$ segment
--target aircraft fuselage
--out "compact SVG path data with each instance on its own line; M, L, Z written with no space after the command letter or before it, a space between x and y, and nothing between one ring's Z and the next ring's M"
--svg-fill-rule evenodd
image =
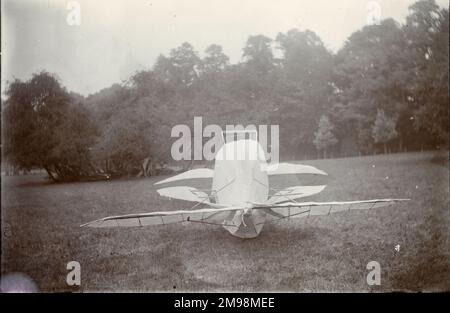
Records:
M222 204L226 204L230 206L242 206L247 208L242 210L231 212L224 228L233 235L242 238L253 238L259 235L265 222L265 212L261 210L252 210L252 203L262 203L267 201L269 192L268 181L268 176L266 172L262 170L261 166L266 164L264 153L259 143L253 140L239 140L224 144L216 155L212 189L215 192L216 202Z

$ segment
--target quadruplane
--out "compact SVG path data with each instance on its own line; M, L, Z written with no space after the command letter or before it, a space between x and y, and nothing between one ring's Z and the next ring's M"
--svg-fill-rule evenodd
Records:
M190 209L186 210L152 212L106 217L81 225L91 227L139 227L180 223L201 223L222 226L232 235L241 238L254 238L258 236L266 223L277 221L289 218L306 218L319 215L328 215L340 212L356 210L370 210L410 199L379 199L352 201L312 202L301 202L300 199L317 194L324 190L327 185L307 186L293 186L282 189L277 189L269 186L269 177L277 175L328 175L325 172L312 166L292 163L283 163L269 164L266 160L264 151L258 141L250 139L242 139L223 144L216 154L214 162L214 169L206 168L199 168L190 170L155 183L155 185L162 185L176 183L182 181L208 178L212 180L211 190L200 190L191 186L170 186L156 190L161 196L195 203Z

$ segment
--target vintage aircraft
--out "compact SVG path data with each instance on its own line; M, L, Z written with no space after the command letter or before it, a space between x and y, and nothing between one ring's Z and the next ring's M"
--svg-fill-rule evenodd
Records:
M320 193L326 186L294 186L279 190L269 187L268 176L290 174L303 174L328 175L315 167L305 165L284 163L268 165L265 158L264 152L256 140L244 139L226 143L220 148L215 157L215 163L214 170L206 168L194 169L155 183L160 184L175 182L182 180L204 178L212 178L212 190L200 190L193 187L185 186L166 187L156 191L162 196L194 202L197 203L188 210L154 212L107 217L87 223L80 226L100 227L165 225L173 223L190 222L203 223L222 226L233 235L242 238L253 238L259 235L265 223L288 218L307 217L317 215L328 215L332 213L358 209L368 210L408 199L380 199L357 201L333 202L297 202L298 199ZM205 205L207 208L194 209L200 205Z

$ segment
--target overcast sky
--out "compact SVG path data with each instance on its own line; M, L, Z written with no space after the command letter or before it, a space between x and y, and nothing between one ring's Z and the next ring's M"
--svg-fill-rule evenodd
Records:
M294 28L309 29L318 34L328 48L334 52L340 48L351 33L367 24L367 17L377 9L368 3L378 2L382 19L391 17L403 24L409 7L415 0L342 0L338 1L322 0L122 0L79 0L81 11L81 24L77 26L68 26L67 15L71 12L67 8L68 0L3 0L2 8L2 91L4 82L13 78L28 79L32 73L44 69L57 74L65 86L70 90L87 95L127 78L137 70L150 69L159 53L168 54L170 50L185 41L190 42L201 55L208 45L214 43L222 45L232 63L240 62L242 49L249 35L263 34L274 39L278 33ZM448 7L448 0L436 0L439 5Z

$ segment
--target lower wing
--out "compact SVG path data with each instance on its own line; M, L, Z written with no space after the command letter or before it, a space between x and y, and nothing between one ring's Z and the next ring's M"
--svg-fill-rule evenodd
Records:
M207 208L204 209L141 213L107 217L100 219L81 225L81 227L133 227L157 225L162 225L186 222L194 222L235 227L231 219L237 211L248 209L248 207L241 207ZM405 201L410 199L376 199L372 200L355 201L337 202L292 202L279 204L261 203L252 203L254 210L261 210L266 213L266 217L265 221L269 222L286 218L307 217L317 215L326 215L334 213L352 210L367 210L392 204L396 202Z
M235 225L228 221L230 217L232 217L236 211L243 210L243 207L227 207L225 208L209 208L193 210L184 210L160 212L141 213L107 217L83 224L81 227L133 227L157 225L162 225L186 222L198 222L210 224L214 224L228 226L233 226Z
M87 226L92 227L132 227L156 225L161 225L186 222L197 222L229 226L234 226L231 221L236 211L245 209L245 207L239 207L231 206L226 204L212 203L208 194L193 187L185 186L178 186L159 189L157 191L161 196L181 200L196 202L196 204L189 210L168 211L133 214L106 217L81 225L81 227ZM197 209L192 209L199 205L206 205L211 208Z
M279 204L263 203L251 203L254 205L253 209L259 209L266 212L266 221L274 221L285 218L289 218L306 217L318 215L327 215L335 213L353 210L369 210L375 208L383 207L398 202L411 200L409 199L375 199L371 200L352 201L334 202L288 202Z

